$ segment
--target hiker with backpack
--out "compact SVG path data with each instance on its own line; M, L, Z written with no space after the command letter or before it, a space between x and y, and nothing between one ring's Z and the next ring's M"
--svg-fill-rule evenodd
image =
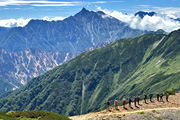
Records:
M140 99L139 95L138 97L137 95L137 102L139 106L140 104L139 103Z
M129 107L131 107L131 103L132 101L130 97L129 97L128 101L129 105Z
M163 93L161 93L160 96L160 102L163 102Z
M123 108L125 108L126 100L127 99L123 98Z
M147 102L146 101L147 97L146 93L144 93L144 100L146 104Z
M166 93L166 101L169 102L168 99L169 95L170 94Z
M156 94L157 98L157 101L159 101L159 97L160 97L159 93Z
M152 100L153 94L151 93L149 93L150 102L152 102Z
M118 108L118 102L116 98L114 102L115 107L116 111Z
M107 110L108 112L109 110L110 102L108 101L106 102Z
M137 98L138 97L134 96L134 106L136 107Z

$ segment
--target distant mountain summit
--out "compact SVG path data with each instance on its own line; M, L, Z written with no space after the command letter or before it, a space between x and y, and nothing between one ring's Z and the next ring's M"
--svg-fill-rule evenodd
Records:
M52 51L57 52L61 51L66 53L68 52L75 53L83 51L87 48L89 48L99 43L106 41L112 42L120 38L135 37L147 32L131 28L124 23L112 17L106 17L106 14L100 11L96 12L87 10L88 9L83 8L80 12L61 21L54 21L32 20L24 27L17 27L10 29L10 31L4 35L0 37L0 46L4 49L9 52L15 52L24 50L31 47L38 47L45 51Z
M140 11L136 13L133 15L138 16L139 16L142 20L146 15L151 17L155 15L160 16L158 17L167 16L165 17L179 22L180 20L180 18L173 18L167 15L167 14L158 13L151 11L153 12L148 12Z
M89 13L91 12L89 11L83 7L80 12L75 15L77 15L84 16L88 14Z
M152 17L153 16L157 13L153 12L148 12L140 11L136 13L135 14L136 17L137 15L141 18L145 18L143 17L147 15Z

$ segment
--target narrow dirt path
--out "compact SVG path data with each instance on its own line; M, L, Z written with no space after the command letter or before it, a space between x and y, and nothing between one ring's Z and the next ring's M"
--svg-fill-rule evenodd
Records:
M163 119L163 120L167 118L167 120L169 119L176 120L180 120L180 93L176 93L176 95L173 95L169 96L169 102L166 102L165 99L165 95L163 99L165 101L163 102L158 102L155 97L153 100L153 102L150 102L148 98L147 105L142 99L139 106L138 104L136 108L132 102L132 106L130 109L129 105L126 105L126 109L125 109L121 106L118 107L118 110L115 109L113 105L110 109L110 111L103 110L99 112L91 113L90 113L83 115L74 116L70 117L70 119L75 120L115 120L132 119L136 120L141 119L157 119L161 120L162 117ZM136 116L134 119L133 116Z

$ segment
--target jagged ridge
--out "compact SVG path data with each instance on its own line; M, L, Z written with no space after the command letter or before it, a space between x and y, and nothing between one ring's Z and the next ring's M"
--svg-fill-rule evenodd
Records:
M52 22L40 20L32 20L24 27L17 27L10 29L10 31L6 34L2 36L0 36L0 47L1 47L6 50L6 51L11 52L21 51L27 48L36 47L38 47L45 51L52 51L59 52L59 51L67 53L67 52L76 53L84 51L87 48L94 47L92 46L102 42L107 41L111 42L120 38L133 37L141 35L148 32L132 29L124 23L112 17L105 17L104 13L103 15L102 13L104 12L97 12L89 11L84 8L80 11L80 12L63 20L64 21L52 21Z

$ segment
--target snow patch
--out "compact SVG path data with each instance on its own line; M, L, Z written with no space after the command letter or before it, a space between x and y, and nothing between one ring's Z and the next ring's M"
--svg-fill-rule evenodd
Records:
M67 53L63 62L67 62L69 59L68 60L69 56L69 53Z
M18 88L17 86L10 82L9 83L13 86L15 87L11 90L14 90Z
M15 90L19 87L15 86L12 90L14 91Z

